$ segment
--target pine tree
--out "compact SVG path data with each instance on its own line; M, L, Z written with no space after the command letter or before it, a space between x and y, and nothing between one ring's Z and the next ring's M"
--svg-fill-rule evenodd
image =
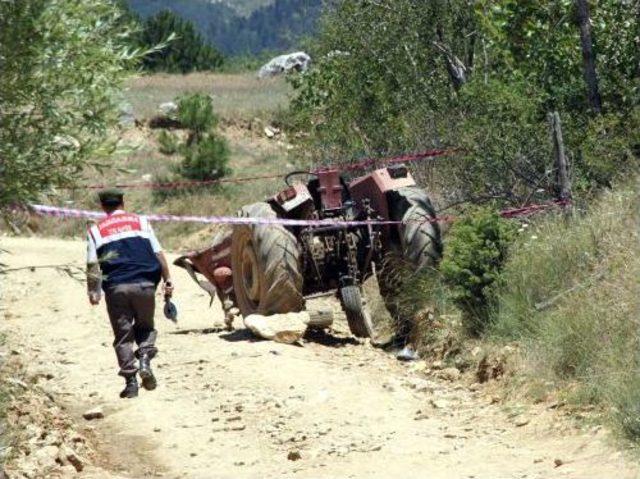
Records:
M193 71L214 70L221 66L224 59L221 53L215 48L206 44L201 35L197 33L192 23L179 17L170 11L166 10L146 19L141 34L141 42L143 46L150 47L163 43L169 38L174 37L165 48L150 54L144 59L143 64L146 69L153 71L164 71L172 73L188 73Z

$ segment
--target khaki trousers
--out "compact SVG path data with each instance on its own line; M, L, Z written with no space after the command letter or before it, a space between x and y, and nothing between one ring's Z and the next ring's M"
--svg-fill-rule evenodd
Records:
M155 344L157 333L154 327L155 297L156 286L151 283L136 283L134 284L121 284L113 286L106 291L105 297L107 309L114 335L113 347L116 353L120 369L119 374L124 377L134 376L137 372L136 359L146 353L151 359L156 355L157 351ZM138 347L135 353L133 349L134 341Z

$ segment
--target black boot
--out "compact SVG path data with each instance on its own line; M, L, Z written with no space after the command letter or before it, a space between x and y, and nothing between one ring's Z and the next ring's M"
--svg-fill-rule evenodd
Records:
M133 398L138 396L138 389L139 389L137 380L135 376L130 376L125 378L126 383L125 387L120 394L120 398Z
M147 354L143 354L140 358L140 362L139 373L142 379L142 386L147 390L153 390L157 387L157 382L150 365L150 359Z

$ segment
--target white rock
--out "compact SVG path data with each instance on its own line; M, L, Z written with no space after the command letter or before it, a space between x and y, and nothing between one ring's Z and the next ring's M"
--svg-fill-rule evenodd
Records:
M158 110L161 115L169 117L173 117L177 115L178 109L178 105L174 102L166 102L159 105Z
M311 66L311 57L304 52L295 52L289 54L281 55L274 58L260 68L258 74L258 78L266 78L275 76L292 71L304 72Z
M307 312L280 314L268 316L254 314L244 318L244 324L252 333L261 338L278 342L289 344L299 341L305 333L310 318Z
M83 413L83 418L87 420L101 419L104 418L104 414L101 408L100 407L96 407L96 408L91 409Z
M280 129L270 126L266 126L264 129L265 136L267 136L267 138L273 138L280 133Z
M34 455L34 460L41 469L44 470L56 466L56 458L58 457L59 449L58 447L52 445L50 446L46 446L36 451Z

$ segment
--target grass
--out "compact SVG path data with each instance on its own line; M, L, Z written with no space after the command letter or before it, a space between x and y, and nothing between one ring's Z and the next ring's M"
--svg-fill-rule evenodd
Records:
M283 77L270 78L261 80L253 73L220 74L210 73L194 73L186 75L156 74L139 76L127 81L125 97L133 106L137 117L149 118L156 114L159 105L165 102L173 101L177 97L184 94L201 92L213 96L216 113L226 119L241 119L250 120L256 116L264 118L287 106L290 88Z
M578 405L591 404L599 406L615 427L623 436L636 441L640 440L640 221L638 214L640 203L640 187L636 185L613 192L609 192L586 214L578 214L568 221L561 217L550 218L535 226L514 249L504 271L505 286L498 293L500 306L490 332L494 338L520 341L525 346L528 374L540 380L553 382L564 394L567 400Z

